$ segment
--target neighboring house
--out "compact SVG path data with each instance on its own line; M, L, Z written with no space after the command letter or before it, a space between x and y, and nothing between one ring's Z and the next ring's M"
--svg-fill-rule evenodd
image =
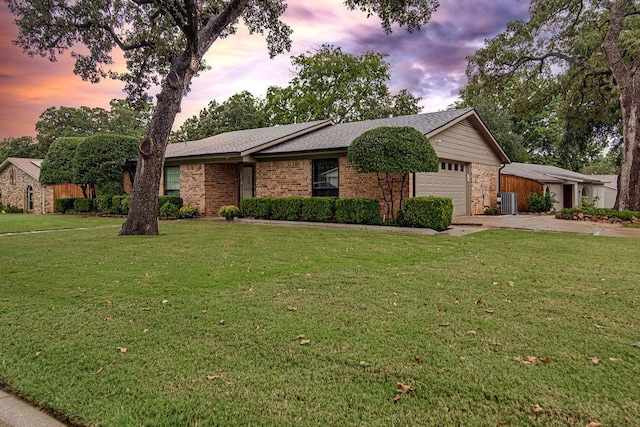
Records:
M603 207L608 208L613 208L615 204L617 193L618 175L591 175L594 179L598 179L604 183L604 192Z
M406 198L429 195L452 197L454 205L454 216L483 213L486 207L495 207L498 188L498 168L509 160L473 109L465 109L348 123L336 124L328 120L231 132L192 142L170 144L167 148L161 194L179 194L186 204L196 205L204 215L216 215L220 205L237 204L245 197L324 196L381 198L382 194L375 174L359 174L346 159L347 149L353 140L366 131L382 126L412 126L428 137L439 159L439 172L412 174L402 190ZM381 212L387 211L381 200ZM399 195L399 185L394 194Z
M76 184L64 184L49 186L43 185L39 182L40 168L42 159L31 159L10 157L0 164L0 199L3 203L22 209L26 212L39 213L54 213L54 199L68 197L83 197L81 190Z
M557 201L554 207L555 210L574 207L580 205L582 197L587 197L590 202L595 202L597 207L604 207L604 183L600 180L591 175L586 175L557 167L553 166L522 163L511 163L504 166L501 170L501 191L518 193L518 211L527 211L527 201L530 194L546 192L552 194Z

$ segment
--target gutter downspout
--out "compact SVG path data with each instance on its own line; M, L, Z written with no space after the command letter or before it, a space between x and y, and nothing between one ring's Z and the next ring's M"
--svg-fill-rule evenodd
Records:
M504 167L506 167L506 163L501 163L501 165L498 172L498 193L502 192L501 191L501 172Z

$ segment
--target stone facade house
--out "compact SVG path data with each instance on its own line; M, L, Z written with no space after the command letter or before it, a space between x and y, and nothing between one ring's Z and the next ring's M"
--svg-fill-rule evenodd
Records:
M0 166L0 199L4 205L10 205L21 209L25 212L41 213L53 212L53 188L49 186L45 186L39 183L39 179L41 159L34 159L18 158L8 157Z
M54 212L54 199L69 197L83 197L80 187L74 184L61 184L50 186L44 185L39 182L41 159L18 158L10 157L0 164L0 200L5 205L10 205L21 209L25 212L42 214Z
M180 195L185 203L197 206L203 215L216 215L220 206L228 204L238 205L243 197L327 196L375 198L381 200L381 214L386 211L375 174L359 174L346 158L347 149L353 140L366 131L382 126L411 126L428 137L439 158L439 172L411 174L403 189L405 196L413 197L430 195L452 197L454 205L454 216L480 214L488 207L495 207L498 188L498 169L509 160L474 110L464 109L347 123L336 124L328 120L225 133L197 141L172 144L167 147L161 194Z

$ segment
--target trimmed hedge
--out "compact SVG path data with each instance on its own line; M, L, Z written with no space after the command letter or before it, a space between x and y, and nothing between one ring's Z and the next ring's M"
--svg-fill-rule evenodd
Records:
M275 198L271 200L271 219L278 220L299 221L302 216L302 205L303 197L284 197L282 198Z
M591 215L600 216L615 217L627 222L634 218L640 218L640 212L632 211L622 211L609 208L582 208L578 207L576 208L563 208L560 212L556 214L556 217L560 219L572 219L574 214L581 213Z
M94 199L86 198L76 198L74 201L74 206L73 210L77 212L93 212L95 206Z
M258 219L271 219L271 208L272 198L262 197L263 198L255 197L250 198L245 198L241 200L241 204L240 208L241 210L242 216L252 217Z
M160 217L172 217L176 218L179 217L180 212L180 208L178 208L176 204L166 201L159 209L159 213L158 213Z
M335 207L337 198L333 197L311 197L302 199L302 209L301 216L303 221L318 222L332 222L335 214Z
M349 198L347 199L337 199L335 207L335 213L336 221L340 223L365 224L381 224L382 220L380 216L380 203L377 199L361 198Z
M117 214L126 215L128 214L131 198L131 196L127 195L116 195L112 197L112 208Z
M55 212L61 213L63 214L74 209L74 204L75 198L59 198L54 201Z
M172 196L162 195L164 196L159 196L158 199L159 206L161 206L168 202L180 208L183 206L183 199L179 196Z
M452 221L453 207L452 198L442 197L426 196L428 197L418 197L405 200L403 209L399 219L402 225L423 228L429 228L438 231L444 231L449 227Z

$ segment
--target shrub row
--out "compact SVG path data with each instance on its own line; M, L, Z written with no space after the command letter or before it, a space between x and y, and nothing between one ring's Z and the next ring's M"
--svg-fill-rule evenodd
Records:
M292 221L330 222L335 221L342 223L373 224L380 224L381 220L379 212L379 202L375 199L356 198L350 199L338 199L334 197L294 197L272 198L246 198L241 201L241 211L243 216L259 219L287 220Z
M241 201L241 211L243 216L259 219L289 220L296 221L331 222L359 224L382 224L379 201L375 199L357 198L338 199L333 197L287 197L283 198L246 198ZM419 197L405 200L403 210L398 214L397 225L413 227L430 228L438 231L442 231L448 228L452 222L453 208L452 198L430 197Z
M55 211L60 213L75 212L98 212L106 214L124 215L128 214L131 201L130 195L100 195L96 199L84 198L59 198L54 201L55 207ZM198 211L197 207L191 206L183 206L183 199L177 196L159 196L158 203L158 215L165 217L175 217L190 218L198 215Z
M608 208L580 207L575 208L564 208L556 214L556 218L571 220L575 214L581 213L589 215L613 218L618 218L623 221L630 221L634 218L640 218L640 212L632 211L621 211Z

